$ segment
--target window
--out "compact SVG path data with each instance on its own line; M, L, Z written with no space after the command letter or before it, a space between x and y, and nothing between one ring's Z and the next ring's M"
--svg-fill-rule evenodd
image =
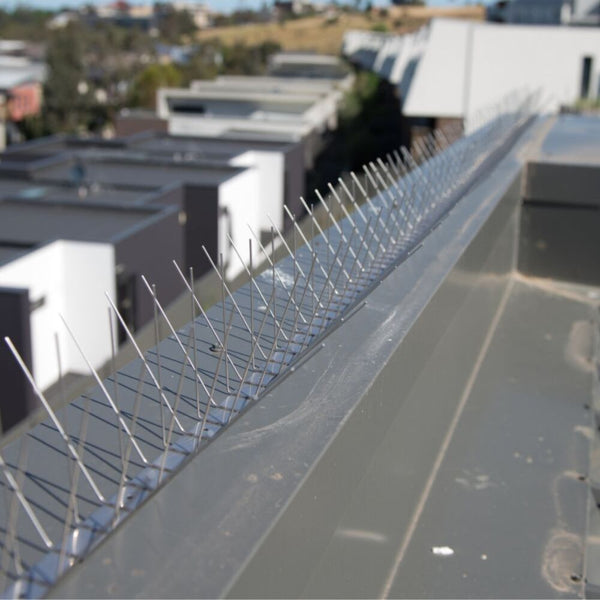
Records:
M582 70L581 83L580 98L586 98L589 96L590 92L591 77L593 61L592 57L587 56L583 58Z

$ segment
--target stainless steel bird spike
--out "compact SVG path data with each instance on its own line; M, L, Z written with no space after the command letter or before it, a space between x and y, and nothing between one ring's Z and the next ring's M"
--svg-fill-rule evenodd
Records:
M300 200L308 214L311 218L311 222L318 230L323 240L331 252L335 254L335 252L323 230L315 217L313 211L309 207L303 197L300 197ZM338 264L341 268L345 268L341 262L338 262Z
M107 389L96 370L91 363L62 314L58 314L71 338L88 367L106 399L126 434L130 439L133 446L144 464L148 464L149 462L142 451L137 442L130 432L129 428L124 420L120 411L114 402Z
M107 307L108 325L110 335L111 357L110 367L113 383L113 395L116 406L120 409L118 377L118 372L116 362L117 345L116 342L112 314L110 307ZM119 454L123 461L123 443L121 426L119 421ZM57 345L58 343L58 337L57 339Z
M132 449L132 444L128 441L125 451L125 465L122 471L116 496L114 509L115 513L113 523L118 522L121 508L124 504L124 500L123 496L124 492ZM132 413L132 434L136 426L141 402L142 394L145 383L145 366L143 361L140 366L140 371L137 379L138 383L134 400ZM86 400L89 402L89 398ZM161 409L162 411L162 402Z
M159 315L156 303L153 303L153 319L155 339L155 346L157 365L157 370L156 375L159 387L163 390L161 375L161 357L159 345L161 341L159 331ZM160 409L160 416L161 432L163 443L163 447L166 448L166 429L164 415L164 408L161 402ZM156 293L156 289L154 287L154 293Z
M198 361L197 334L196 331L196 311L194 299L194 276L193 267L189 266L189 278L190 300L191 322L190 321L191 334L193 338L193 346L192 351L193 353L192 360L197 369ZM195 395L197 415L200 419L201 414L200 407L200 389L198 381L194 380L195 390ZM207 402L207 408L209 403Z
M196 379L209 399L211 397L208 390L197 369L195 364L192 360L188 353L175 329L167 315L162 305L155 294L155 289L148 282L145 276L142 274L141 279L152 297L153 301L157 305L160 312L167 324L178 345L182 352ZM173 405L173 414L176 414L176 409Z
M42 392L36 384L32 374L22 358L20 354L9 337L5 337L4 339L10 350L30 384L35 394L42 404L60 436L64 441L71 456L75 459L94 493L99 501L104 503L105 499L98 487L64 430L61 423Z
M215 338L217 344L223 351L224 347L222 340L194 292L192 287L185 277L177 262L174 259L172 262L181 278L191 295L195 305ZM227 357L233 369L241 382L241 375L234 362L228 354ZM198 413L199 418L202 416Z
M225 327L226 314L225 291L225 282L224 261L223 254L221 251L218 256L218 270L220 275L221 289L221 302L223 326ZM223 331L223 352L228 355L228 349L229 327ZM226 389L228 393L231 391L229 372L229 363L226 359L225 364L225 372ZM219 365L222 363L219 360Z
M276 232L283 245L286 249L293 263L294 267L294 279L297 270L302 277L303 277L305 281L307 286L310 286L310 281L307 277L304 271L298 261L295 254L289 246L281 232L273 222L270 216L267 215L268 218ZM292 300L296 309L300 312L301 318L303 322L307 322L304 316L301 312L300 307L296 304L295 300ZM314 291L311 286L311 293L314 293Z
M404 211L402 207L402 202L404 202L408 210L412 215L415 220L417 216L410 201L410 195L403 192L397 182L389 173L385 168L382 162L380 161L384 173L390 181L389 185L385 182L379 170L373 162L370 163L370 167L373 172L380 181L382 185L386 190L393 202L402 201L398 206L398 211L405 220L410 230L413 228L412 222L408 220L408 216ZM397 199L394 199L394 196L390 190L390 185L397 191L396 192Z
M294 354L297 354L303 350L304 350L304 344L297 344L297 338L299 329L298 316L296 316L292 327L292 339L293 341L288 344L284 351L282 362L284 365L287 361L287 356L294 344L301 348ZM316 265L316 256L312 256L311 264L308 275L309 280ZM300 304L304 304L304 299L308 286L304 285L302 289L302 292L300 296ZM308 325L310 328L309 321L302 326L305 327ZM327 289L323 285L322 290ZM337 269L339 273L341 270Z
M272 293L276 296L275 281L274 281L276 277L280 283L283 290L287 290L286 285L278 271L276 270L274 261L269 254L261 242L259 237L249 224L247 226L269 265L271 269L272 283ZM269 313L273 321L274 331L276 330L278 319L275 313L276 309L276 298L275 299ZM284 336L286 340L288 339L287 335L284 332ZM261 297L264 301L264 296L261 292ZM273 245L273 234L271 238Z
M345 217L351 225L354 230L358 233L363 234L364 232L358 229L356 222L347 210L337 192L334 188L330 182L328 186L331 192L331 195L339 206ZM373 258L374 256L370 248L367 248L369 256Z
M17 576L21 576L26 572L21 560L19 543L17 537L17 527L20 503L17 494L11 489L4 485L2 486L8 510L8 517L6 522L2 550L2 554L0 558L0 573L8 576L11 553L15 572ZM24 485L25 473L28 456L28 447L29 435L22 436L19 446L19 455L17 463L17 476L15 480L17 488L22 490Z
M170 403L163 390L158 384L158 382L149 364L136 341L133 335L109 294L105 292L106 298L122 326L127 336L134 347L138 356L142 361L145 367L146 371L150 376L153 384L159 393L159 400L165 403L169 411L174 417L179 430L183 433L186 432L177 417L174 413Z
M259 386L262 386L266 372L270 365L273 361L273 356L275 351L279 349L278 344L278 338L282 328L288 310L291 303L292 295L290 294L285 305L284 310L277 329L269 354L266 360L265 367L263 371L259 382ZM299 280L300 274L297 275L293 284L292 289L294 289L297 284Z
M59 339L58 333L54 332L54 337L56 357L57 361L58 379L60 389L61 403L63 407L66 400L64 386L64 375L63 371ZM77 467L77 464L72 458L67 461L68 463L69 478L71 489L73 488L73 482L75 475L75 471ZM65 434L70 438L68 424L66 422L63 426L65 430ZM119 437L119 443L121 448L121 440ZM75 506L75 511L77 510Z
M252 271L252 264L253 260L252 256L252 240L249 238L249 247L250 257L249 266L247 266L240 253L230 236L227 233L227 237L234 251L240 260L242 265L249 277L251 285L250 290L250 321L253 332L254 330L254 299L253 288L257 290L260 297L264 304L266 313L264 314L269 314L273 320L277 320L274 312L259 286L257 283ZM264 248L262 250L266 257L268 262L271 262ZM255 361L254 356L253 358L253 364ZM260 336L258 336L258 340L260 340Z
M255 369L254 358L257 345L257 341L255 340L252 342L250 355L245 365L243 378L245 382L249 381L248 373L249 375L251 369ZM266 323L270 305L274 302L274 294L272 292L267 304L267 308L263 313L259 326L257 334L257 340L261 337L263 329ZM260 392L259 385L256 383L250 382L248 385L256 388L257 392L250 397L254 400L257 400ZM236 407L244 386L240 385L234 402L232 406L232 409Z
M318 257L318 254L310 242L305 235L294 216L286 205L284 205L284 209L287 213L293 224L295 229L300 235L310 252L312 256L316 258L316 263L319 269L324 276L327 277L327 273ZM312 222L312 215L309 214L307 215L311 217L311 224Z
M410 208L410 203L409 201L410 195L398 192L399 198L396 199L390 189L386 185L374 164L372 163L363 166L365 173L375 181L371 174L371 170L379 180L380 179L384 190L388 196L389 200L387 202L382 194L382 191L379 191L379 196L385 209L393 207L395 210L390 210L390 215L396 222L398 229L402 230L399 222L395 217L395 213L398 212L403 221L403 225L412 231L414 226L410 219L408 214L403 210L403 202Z
M383 235L374 234L374 238L382 251L388 251L390 244L395 247L396 241L393 237L386 223L382 220ZM343 180L340 180L341 185L357 213L361 218L367 229L372 229L372 224L352 194ZM376 210L373 204L369 201L368 205L371 213L374 214ZM395 215L391 218L395 219ZM357 186L353 181L355 187ZM352 172L351 175L355 175Z
M23 493L21 488L10 471L4 459L2 452L0 450L0 469L12 492L17 496L18 500L45 546L49 549L53 548L54 544L44 528L41 524L35 512Z
M213 260L207 250L205 246L201 246L203 250L215 272L223 284L224 288L236 309L241 318L242 322L246 328L252 339L254 339L254 334L242 312L240 309L238 304L220 273ZM260 345L256 346L264 359L266 356Z
M166 467L166 463L171 446L172 436L173 435L174 423L173 419L171 419L167 432L167 444L160 461L160 466L157 485L162 483ZM177 412L183 389L183 385L185 378L185 373L186 363L182 360L181 370L179 374L178 384L174 402L173 405L175 414ZM189 352L191 343L191 336L188 336L188 339L186 347ZM207 401L207 410L209 404Z

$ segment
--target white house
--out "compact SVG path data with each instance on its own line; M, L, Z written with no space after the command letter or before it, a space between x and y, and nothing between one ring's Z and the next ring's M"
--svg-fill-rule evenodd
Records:
M400 88L403 114L408 117L427 117L463 119L468 130L482 112L514 91L540 91L543 110L554 111L564 104L571 104L579 98L598 98L600 85L600 29L551 26L508 25L444 19L434 19L427 27L427 35L422 37L418 49L409 37L394 47L399 47L389 80ZM348 32L343 48L349 56L360 55L362 32ZM383 34L379 41L379 53L389 53L390 38L401 37ZM412 47L409 61L402 50L406 44ZM373 49L373 40L371 36L363 46ZM376 56L373 65L379 63Z

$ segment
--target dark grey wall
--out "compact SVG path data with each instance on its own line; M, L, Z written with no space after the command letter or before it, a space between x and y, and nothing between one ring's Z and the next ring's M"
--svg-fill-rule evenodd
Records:
M597 266L600 248L600 167L591 165L577 165L533 162L527 165L523 189L524 196L519 243L519 270L528 275L600 285L600 271Z
M305 196L305 181L304 148L302 143L298 143L285 154L284 166L285 170L284 188L284 200L285 204L295 216L299 216L305 213L300 200L300 196ZM284 229L287 230L291 227L291 221L284 210Z
M187 268L193 267L195 276L200 276L210 270L210 264L202 250L202 244L206 247L212 258L216 261L218 248L218 186L186 185L184 189L184 209L186 214L185 237L185 263Z
M131 234L115 243L115 258L117 266L122 265L124 275L135 275L135 313L134 324L137 329L153 317L153 302L141 278L144 274L150 283L156 284L159 298L165 306L173 300L183 291L183 284L172 263L173 258L182 267L185 263L184 251L183 228L179 222L178 212L174 210L144 227L134 230Z
M523 206L521 215L521 234L519 240L519 258L518 267L520 271L527 275L596 285L600 285L600 270L597 265L600 254L600 207L582 205L534 202L525 200Z
M524 197L529 200L540 200L550 202L582 203L600 205L600 168L594 165L566 164L531 162L527 166L524 190Z
M29 294L27 289L13 288L0 288L0 381L2 381L2 392L0 396L0 415L2 423L2 430L6 431L21 420L35 408L36 402L30 386L4 340L5 336L9 336L30 369L32 365L32 357L30 327L30 315Z

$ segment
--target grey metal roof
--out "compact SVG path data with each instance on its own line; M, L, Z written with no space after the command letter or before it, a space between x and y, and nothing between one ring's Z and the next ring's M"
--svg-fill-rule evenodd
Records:
M128 147L140 148L150 151L190 152L200 154L204 152L211 153L211 152L235 155L255 148L268 150L285 151L296 145L285 141L258 139L249 140L230 138L232 139L208 137L188 137L159 134L147 135L135 136L126 139Z
M127 230L155 216L158 211L150 208L128 209L111 209L106 207L90 206L83 204L54 204L38 202L12 201L1 201L0 206L0 241L22 244L36 244L56 239L66 239L86 241L109 242Z
M556 123L545 139L537 160L545 162L558 163L567 163L583 165L600 165L599 141L600 137L600 116L570 115L562 115Z
M141 192L128 190L116 187L109 184L102 185L88 186L84 190L80 190L78 186L71 184L48 183L32 181L26 181L4 178L0 178L0 199L29 199L55 201L59 200L116 203L131 203L138 202L146 196Z
M223 164L214 163L203 168L197 163L189 165L172 163L172 161L154 161L142 158L134 161L124 153L122 160L110 159L103 160L82 158L81 162L84 166L84 180L91 183L98 182L115 186L123 186L132 185L140 188L153 189L169 184L178 183L193 183L213 186L221 184L245 170L244 168L229 167ZM72 181L74 161L66 160L39 170L34 174L35 178L50 181Z

